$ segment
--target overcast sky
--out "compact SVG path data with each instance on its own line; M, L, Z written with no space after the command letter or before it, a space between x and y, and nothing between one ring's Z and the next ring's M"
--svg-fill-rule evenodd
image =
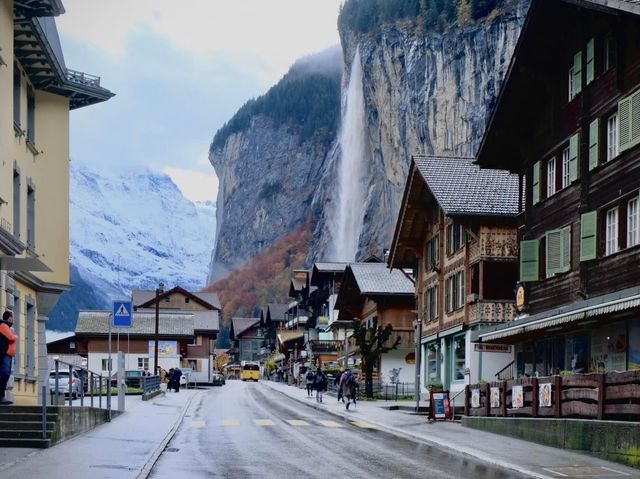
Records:
M67 67L100 76L104 86L117 94L108 102L74 111L71 117L71 159L89 162L100 168L117 168L124 164L139 164L168 173L191 200L215 200L218 182L207 158L208 147L214 133L247 100L263 93L281 78L295 60L310 53L315 53L339 42L336 24L341 0L188 0L64 0L66 13L57 19Z

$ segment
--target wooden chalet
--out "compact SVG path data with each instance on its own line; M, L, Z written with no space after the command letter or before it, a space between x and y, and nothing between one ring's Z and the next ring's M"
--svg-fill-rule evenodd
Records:
M330 339L337 341L344 341L351 326L351 321L339 321L337 312L335 309L336 300L344 275L348 263L340 262L318 262L313 265L310 276L310 286L314 289L310 296L309 301L317 315L316 323L325 331L331 333Z
M480 332L476 339L482 343L515 344L515 370L508 376L545 376L565 370L576 372L604 372L640 369L640 220L640 48L640 3L622 0L533 0L495 109L478 153L477 162L482 168L504 169L519 175L524 201L519 208L520 271L522 312L516 321Z
M231 320L230 339L237 351L237 361L260 361L264 359L264 327L261 318L249 318L233 317Z
M503 323L514 318L513 290L517 277L517 249L516 216L518 205L518 177L503 171L482 170L469 158L415 156L412 160L390 252L389 267L401 269L413 267L417 305L417 315L421 325L421 385L441 384L455 392L461 390L471 378L489 380L513 358L508 354L475 348L470 341L471 331L484 324Z
M342 284L337 297L336 307L339 311L339 320L364 323L368 326L375 320L383 327L390 324L394 331L387 343L392 344L397 336L401 338L397 349L384 354L376 368L376 373L383 383L391 383L392 378L397 377L400 382L412 382L415 376L415 341L413 324L415 304L415 294L413 282L401 269L390 270L385 263L351 263L346 268ZM352 362L359 363L359 355L352 338L348 342L348 349L341 352L346 357L352 356ZM399 375L393 373L394 369L399 371Z
M265 327L265 346L272 352L276 350L277 346L277 333L285 329L286 319L286 313L288 308L288 304L272 303L268 303L266 308L262 312L261 319Z

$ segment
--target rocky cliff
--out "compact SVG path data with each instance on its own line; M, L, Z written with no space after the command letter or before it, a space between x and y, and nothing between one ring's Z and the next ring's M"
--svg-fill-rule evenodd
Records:
M343 91L348 82L355 51L359 47L363 74L366 126L366 143L369 150L365 189L364 228L360 237L357 260L372 254L380 255L383 248L389 247L412 154L440 154L473 155L477 148L509 63L529 4L528 0L510 0L483 19L466 22L465 26L435 29L425 33L424 25L409 21L393 21L363 32L341 24L340 32L344 62ZM226 268L232 268L246 261L277 238L309 218L314 230L307 263L327 259L331 247L330 219L335 215L337 174L341 151L335 135L329 139L326 131L301 142L295 130L289 125L273 126L273 121L263 115L250 116L250 127L228 136L222 146L211 145L210 158L220 178L220 192L218 198L218 235L210 269L210 282L223 276ZM369 4L353 2L356 6Z
M380 255L383 249L389 247L412 154L473 155L477 149L512 55L529 3L525 0L510 3L486 19L441 33L420 33L420 28L389 25L374 33L359 33L346 29L340 31L347 73L359 45L363 74L367 138L371 153L366 186L365 225L360 239L358 259L373 254ZM333 215L332 186L338 161L337 154L327 159L327 168L312 203L315 210L321 212L310 253L310 262L325 257L330 243L328 220Z
M216 134L210 147L209 158L219 178L219 190L217 200L217 235L210 265L209 284L223 277L230 271L242 265L262 250L310 219L309 208L327 157L335 137L340 113L340 84L342 69L342 52L336 47L330 50L297 62L279 83L263 96L249 102Z

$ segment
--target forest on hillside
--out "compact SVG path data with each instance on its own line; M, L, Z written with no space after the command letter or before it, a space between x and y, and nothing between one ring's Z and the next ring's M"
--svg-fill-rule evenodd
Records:
M461 25L487 17L504 4L511 0L347 0L341 8L338 21L340 31L350 30L359 33L369 33L379 30L380 26L406 20L414 21L416 27L420 27L426 31L443 31L453 25Z
M218 347L225 347L225 339L228 340L228 329L230 318L235 317L259 317L261 307L266 307L267 303L284 303L289 301L288 294L293 269L304 269L311 232L310 224L304 224L294 231L281 238L272 245L262 251L241 268L233 271L225 278L206 288L205 291L218 293L223 309L223 319Z
M213 139L211 149L222 148L230 135L249 129L253 116L262 115L272 120L274 129L286 125L298 131L300 144L311 137L317 132L322 130L327 144L335 138L340 116L340 74L301 73L293 69L264 95L256 99L251 99L242 106L233 117L218 130Z

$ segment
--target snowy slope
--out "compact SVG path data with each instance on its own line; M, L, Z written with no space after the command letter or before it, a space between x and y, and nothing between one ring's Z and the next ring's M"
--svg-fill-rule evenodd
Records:
M209 260L215 236L215 206L212 202L196 203L189 201L167 175L155 172L143 167L132 167L110 172L97 171L82 162L72 162L70 174L70 222L71 264L77 270L73 281L78 287L62 296L60 304L50 315L49 329L66 329L74 306L86 299L86 290L91 290L94 296L94 303L104 303L101 307L108 306L113 299L128 297L132 288L155 289L161 280L167 288L179 285L187 289L198 290L205 286ZM83 298L73 298L75 290L82 291ZM56 310L65 308L64 314Z

